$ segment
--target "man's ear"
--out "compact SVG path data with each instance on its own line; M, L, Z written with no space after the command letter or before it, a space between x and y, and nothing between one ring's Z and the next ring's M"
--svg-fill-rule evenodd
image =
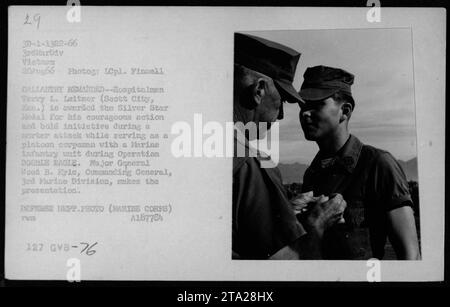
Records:
M341 105L342 114L340 120L340 122L343 122L345 120L349 120L351 116L353 108L351 104L346 102Z
M267 80L263 78L259 78L255 83L253 89L253 100L256 105L259 105L261 102L263 97L265 96L267 87Z

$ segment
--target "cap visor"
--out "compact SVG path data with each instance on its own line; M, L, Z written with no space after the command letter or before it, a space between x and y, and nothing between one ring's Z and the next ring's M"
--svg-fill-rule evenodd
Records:
M304 102L301 96L300 96L292 85L291 83L285 82L278 80L274 80L279 87L283 90L287 98L287 100L289 103L293 103Z
M300 90L299 94L303 100L309 101L313 101L322 100L327 98L331 96L338 91L336 90L338 89L327 89L311 88L308 88Z

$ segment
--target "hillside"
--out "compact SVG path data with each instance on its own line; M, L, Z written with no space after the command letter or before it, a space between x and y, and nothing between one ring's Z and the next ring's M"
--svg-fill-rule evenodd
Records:
M298 163L287 164L279 163L278 168L279 168L283 178L283 183L286 184L297 182L299 183L303 181L303 175L309 165ZM398 160L404 171L407 177L408 181L418 181L417 158L412 159L407 161Z

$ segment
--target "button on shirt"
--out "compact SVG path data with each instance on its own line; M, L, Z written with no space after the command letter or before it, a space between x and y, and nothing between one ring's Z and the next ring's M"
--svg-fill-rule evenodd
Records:
M336 225L325 233L323 247L324 259L368 259L373 257L383 259L388 229L387 220L387 212L403 206L411 206L412 203L405 174L398 162L389 152L367 145L362 144L355 136L351 135L344 146L332 157L324 157L320 151L313 160L310 167L305 171L302 189L303 192L314 191L314 196L336 193L342 194L347 203L347 208L344 213L345 223Z

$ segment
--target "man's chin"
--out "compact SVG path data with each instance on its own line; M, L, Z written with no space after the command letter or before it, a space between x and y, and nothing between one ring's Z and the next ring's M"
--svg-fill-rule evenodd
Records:
M317 139L315 136L315 135L307 133L304 133L305 139L309 141L316 141Z
M264 123L266 124L266 129L258 129L257 135L257 139L261 139L265 138L268 132L271 129L272 125L274 122L268 122Z
M257 136L258 141L260 139L264 139L266 137L267 133L267 131L262 132L258 131Z

